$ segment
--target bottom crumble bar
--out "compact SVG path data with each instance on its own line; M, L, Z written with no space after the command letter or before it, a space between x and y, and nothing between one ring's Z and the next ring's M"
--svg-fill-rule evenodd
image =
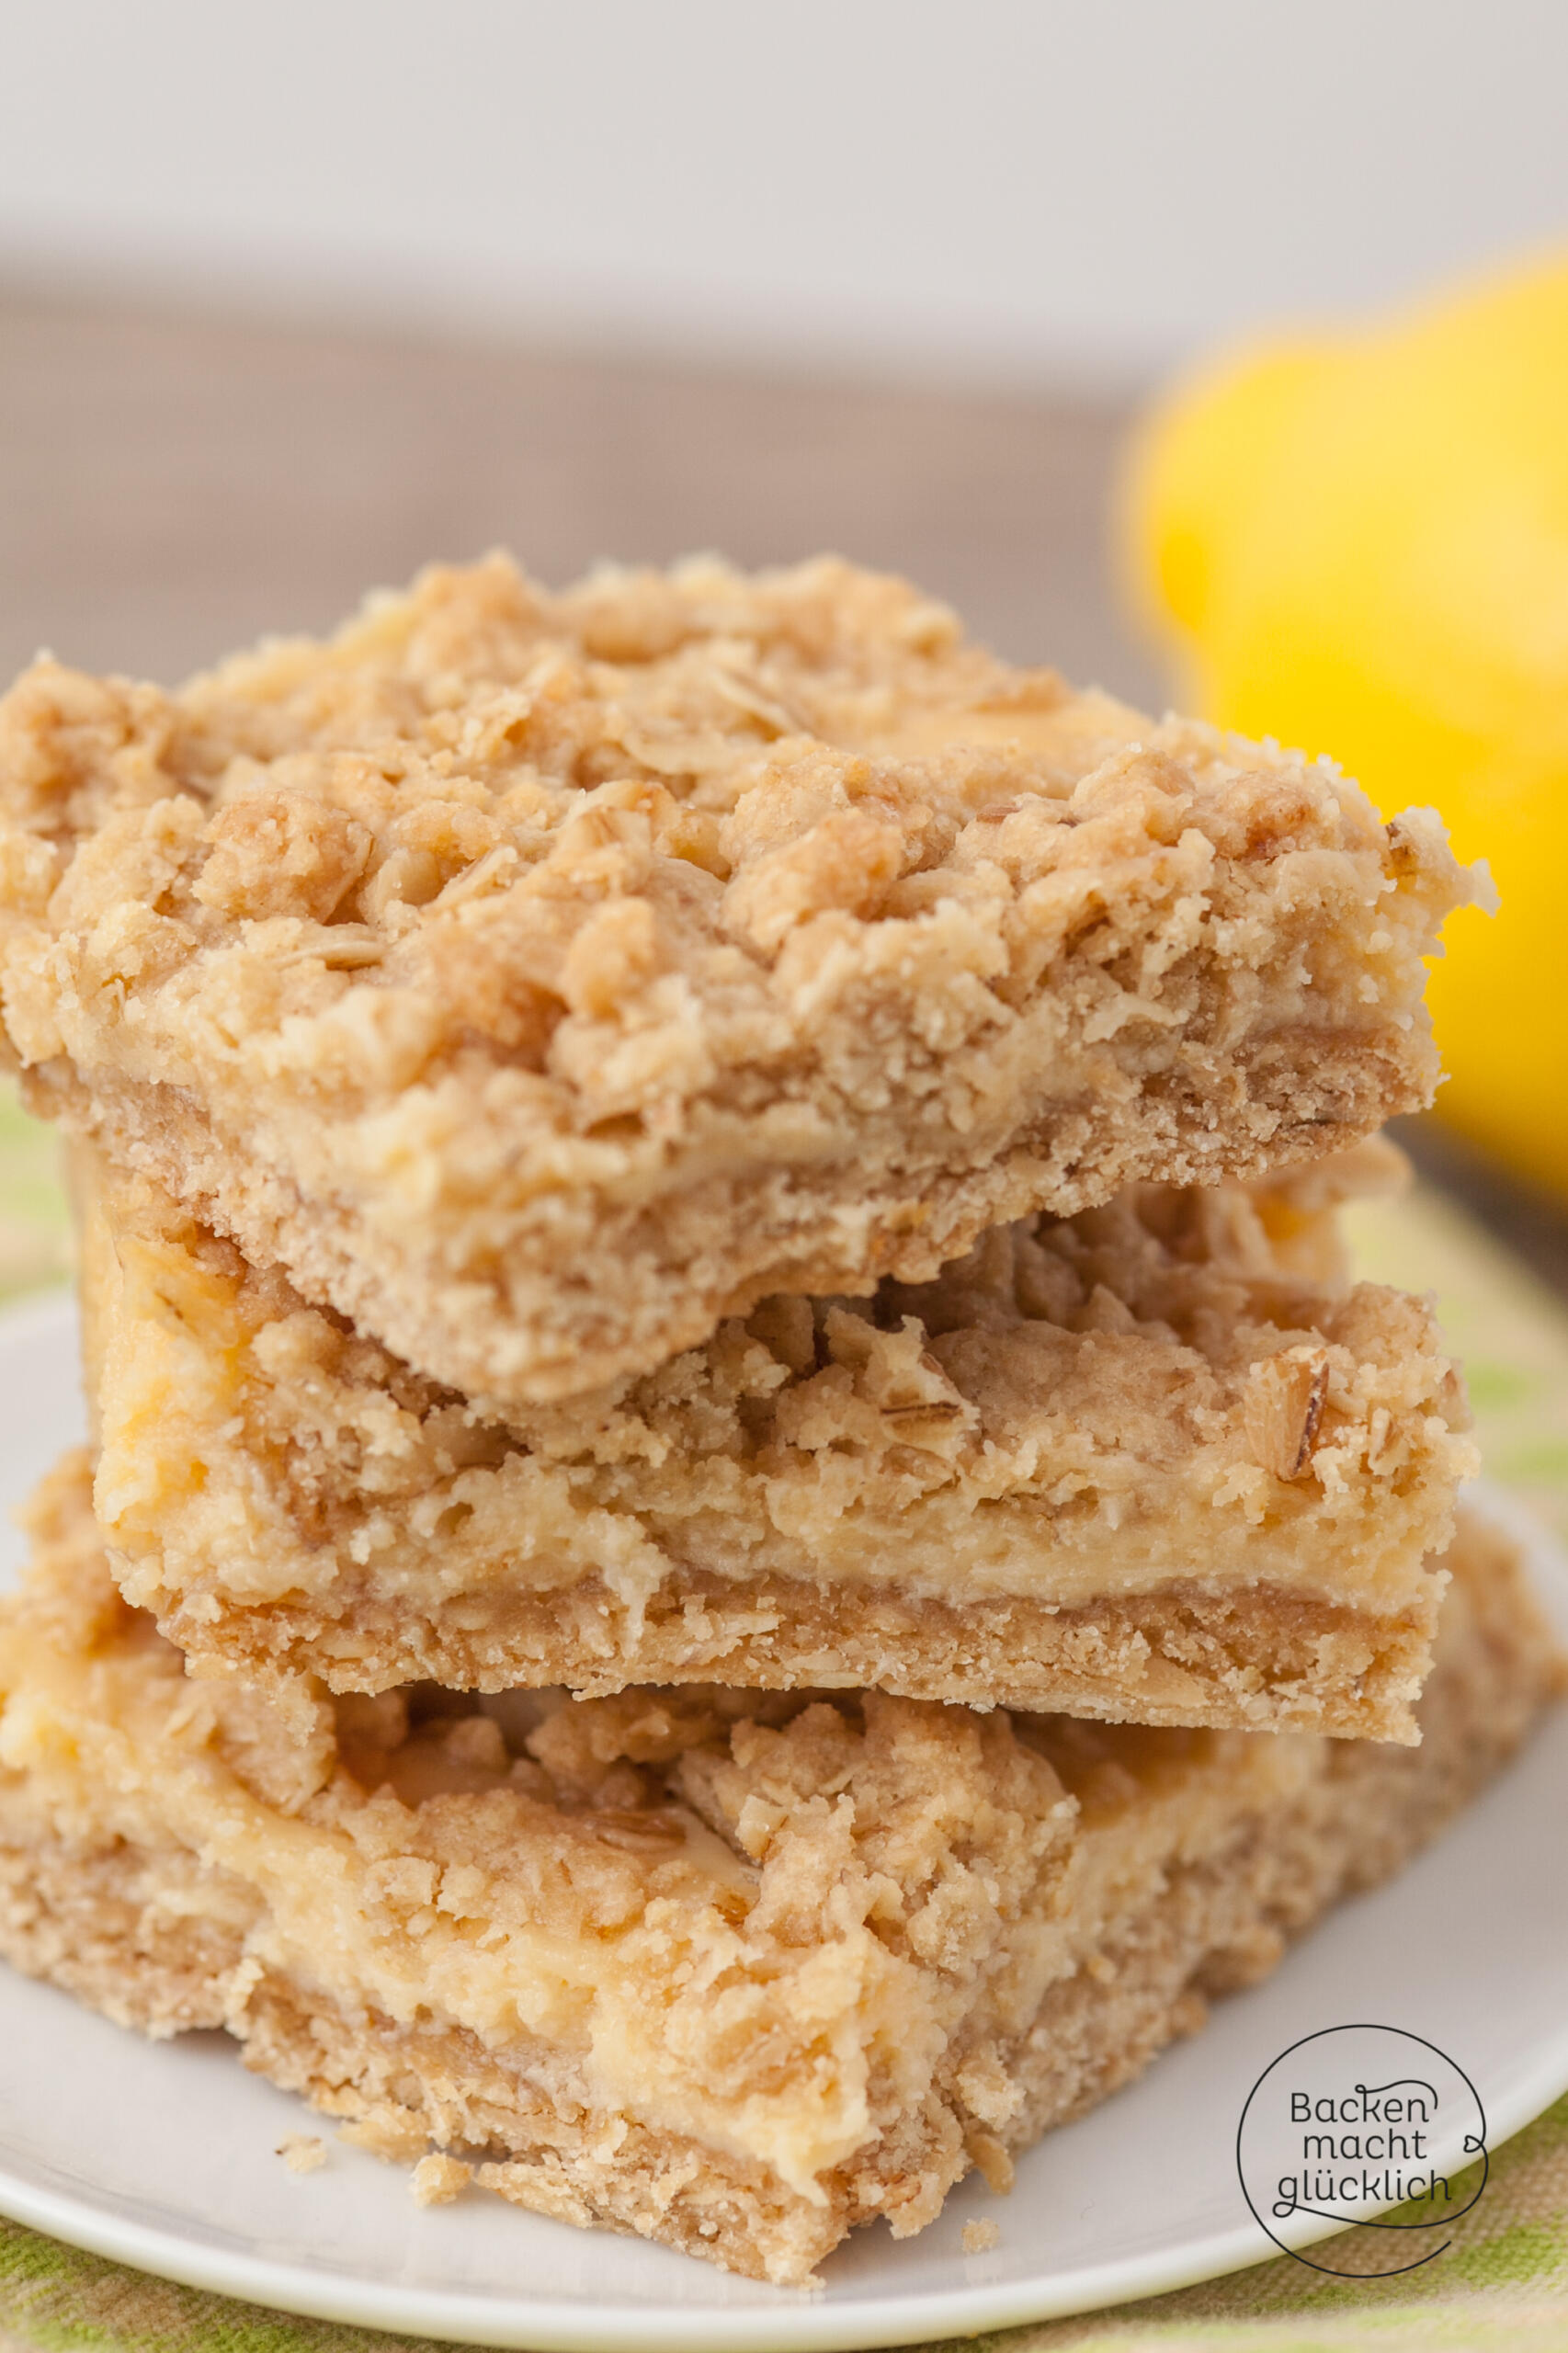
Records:
M424 1686L369 1699L187 1678L180 1655L116 1595L91 1517L86 1461L74 1457L46 1482L34 1507L35 1565L0 1621L0 1947L14 1962L151 2034L226 2026L253 2066L340 2119L362 2145L418 2165L415 2194L444 2198L471 2179L545 2214L632 2231L775 2282L800 2283L855 2224L885 2213L898 2236L923 2227L971 2165L1004 2186L1013 2152L1133 2077L1165 2042L1200 2023L1207 1996L1261 1976L1325 1905L1397 1869L1509 1756L1562 1678L1507 1540L1465 1520L1415 1750L1294 1734L1142 1730L864 1695L638 1689L597 1701L516 1692L481 1700Z

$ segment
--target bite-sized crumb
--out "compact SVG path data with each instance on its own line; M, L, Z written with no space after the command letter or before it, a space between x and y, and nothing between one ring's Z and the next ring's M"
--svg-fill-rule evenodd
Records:
M962 2250L967 2255L980 2255L994 2250L1000 2243L1001 2232L998 2224L991 2218L965 2222L961 2235Z
M405 2114L396 2109L387 2112L372 2109L339 2126L339 2137L343 2142L389 2162L413 2165L425 2147L427 2136L424 2131L411 2124Z
M282 2157L290 2172L303 2175L312 2173L322 2168L326 2162L326 2150L322 2139L314 2135L289 2134L278 2146L276 2154Z
M966 2151L989 2188L995 2193L1005 2195L1012 2189L1015 2175L1014 2163L1006 2144L992 2132L971 2127L966 2137Z
M442 2153L433 2152L422 2157L413 2169L409 2187L415 2202L422 2206L446 2204L455 2200L472 2178L473 2166Z

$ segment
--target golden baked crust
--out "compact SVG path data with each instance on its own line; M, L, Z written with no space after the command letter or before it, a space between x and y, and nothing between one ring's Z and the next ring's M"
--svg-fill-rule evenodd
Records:
M1070 1214L1139 1179L1205 1183L1336 1148L1429 1098L1437 1072L1421 1004L1422 958L1467 888L1429 812L1381 825L1362 793L1330 767L1067 690L1051 673L1012 670L963 639L951 615L903 584L827 560L749 579L710 561L661 574L607 571L551 597L499 556L468 571L433 571L325 643L275 644L169 693L38 664L0 705L0 996L32 1105L91 1134L437 1381L511 1405L573 1394L658 1365L769 1293L868 1292L883 1273L922 1281L988 1228L1040 1209Z
M883 1284L869 1302L774 1298L655 1373L586 1398L491 1421L301 1300L278 1271L259 1272L154 1186L82 1148L83 1295L100 1438L96 1506L122 1587L200 1667L312 1670L336 1689L379 1690L422 1676L459 1688L560 1683L590 1693L647 1681L884 1688L919 1697L1164 1722L1312 1729L1407 1739L1436 1623L1457 1482L1475 1467L1463 1395L1425 1302L1337 1277L1332 1196L1388 1178L1392 1149L1370 1144L1265 1188L1134 1188L1102 1209L996 1232L926 1286Z
M1421 1747L1095 1725L886 1698L640 1690L590 1702L516 1693L483 1702L425 1688L330 1703L286 1684L270 1699L237 1681L187 1682L178 1654L116 1595L100 1557L80 1458L47 1481L35 1510L36 1561L24 1593L0 1607L0 1950L125 2021L157 2033L222 2023L254 2064L351 2124L364 2144L409 2162L434 2143L455 2163L420 2175L420 2195L449 2195L468 2164L482 2185L562 2219L627 2228L774 2280L801 2281L854 2224L885 2213L897 2235L923 2227L971 2164L1005 2184L1010 2152L1128 2080L1169 2039L1199 2024L1205 1995L1265 1973L1292 1935L1343 1893L1392 1871L1510 1753L1561 1677L1509 1545L1472 1525L1461 1532Z

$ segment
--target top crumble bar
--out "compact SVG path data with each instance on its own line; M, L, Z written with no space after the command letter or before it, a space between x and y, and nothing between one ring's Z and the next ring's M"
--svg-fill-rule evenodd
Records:
M1367 798L1329 766L1070 691L1052 672L1008 668L908 585L829 559L748 577L709 559L661 573L604 570L551 597L498 555L375 599L335 639L269 643L170 692L38 662L0 704L0 965L5 1028L32 1106L90 1135L437 1381L498 1404L550 1401L651 1369L769 1293L869 1292L882 1275L924 1281L987 1228L1039 1210L1071 1215L1137 1180L1203 1184L1336 1150L1430 1099L1437 1070L1420 997L1440 919L1470 892L1430 812L1381 824Z

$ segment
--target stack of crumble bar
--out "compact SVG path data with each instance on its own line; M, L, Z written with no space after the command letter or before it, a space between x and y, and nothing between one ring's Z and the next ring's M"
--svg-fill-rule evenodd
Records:
M0 706L0 977L10 1059L72 1142L94 1448L48 1475L32 1507L35 1563L0 1626L0 1950L135 2028L226 2027L246 2059L446 2199L470 2182L555 2217L633 2231L773 2281L800 2282L855 2224L917 2231L971 2165L1002 2188L1017 2149L1112 2091L1343 1894L1392 1872L1511 1753L1556 1680L1511 1547L1454 1503L1472 1460L1461 1389L1425 1302L1348 1277L1335 1224L1345 1197L1397 1180L1378 1127L1432 1094L1421 961L1469 886L1427 813L1387 825L1335 771L1001 665L909 587L830 561L750 578L707 561L664 574L605 571L552 597L499 557L379 600L329 643L275 642L170 693L38 663Z

